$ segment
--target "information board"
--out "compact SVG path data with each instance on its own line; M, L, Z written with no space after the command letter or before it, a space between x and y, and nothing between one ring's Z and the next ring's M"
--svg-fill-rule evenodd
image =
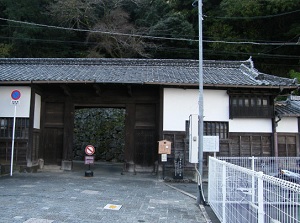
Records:
M203 152L219 152L219 136L203 136Z

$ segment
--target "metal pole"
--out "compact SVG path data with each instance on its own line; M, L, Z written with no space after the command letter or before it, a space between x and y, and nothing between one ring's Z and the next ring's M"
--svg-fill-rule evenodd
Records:
M198 149L198 167L200 178L198 184L199 189L197 198L197 202L198 204L202 204L204 203L204 199L202 196L202 185L203 165L203 49L202 28L202 0L198 0L198 13L199 33L199 103L198 101L199 107L199 118L198 122L199 122L198 126L199 132L198 130L199 137L198 144L199 142Z
M12 140L11 156L11 165L10 172L10 176L12 176L13 170L13 163L14 153L14 149L15 133L16 113L17 104L13 105L15 106L14 111L13 125Z

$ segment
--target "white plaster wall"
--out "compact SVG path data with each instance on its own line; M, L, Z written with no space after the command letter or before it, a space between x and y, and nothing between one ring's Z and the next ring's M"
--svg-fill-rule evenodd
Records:
M34 128L39 129L40 129L40 124L41 108L41 96L37 94L35 94L35 100L34 115Z
M30 87L22 86L0 86L0 117L13 117L14 115L14 105L11 105L12 97L11 99L11 94L14 90L18 90L21 92L20 103L21 104L17 105L17 110L16 117L24 117L28 118L29 116L30 107L31 89Z
M262 119L254 118L245 119L239 118L240 119L236 118L235 119L229 120L229 132L254 132L271 133L272 131L272 120L270 119L266 119L260 118Z
M204 108L204 121L228 121L229 119L229 97L226 91L227 90L204 90L204 102L203 100Z
M163 131L185 131L185 123L189 118L190 114L198 114L199 112L198 104L199 98L199 93L198 89L185 89L164 88L163 117ZM228 121L229 113L229 97L225 90L204 90L203 102L204 110L204 121Z
M276 126L276 131L280 133L280 132L287 133L297 133L298 131L298 122L297 117L283 117L278 123L277 128Z
M185 131L185 121L189 119L189 114L198 114L198 97L197 90L190 90L166 88L164 89L163 112L163 131Z
M257 132L272 133L272 119L256 118L237 118L230 120L229 117L229 97L226 90L212 90L204 89L203 103L204 109L204 121L225 121L229 122L229 132ZM190 114L198 114L199 112L198 104L199 98L199 93L198 89L186 89L164 88L163 117L163 131L185 131L185 121L189 119ZM287 126L282 128L287 129Z

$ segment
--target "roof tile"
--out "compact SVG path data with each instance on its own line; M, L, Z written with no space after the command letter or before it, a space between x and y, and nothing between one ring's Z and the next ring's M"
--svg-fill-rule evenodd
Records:
M50 83L61 82L83 82L108 83L122 83L145 84L197 85L199 77L199 63L195 60L169 60L147 59L114 59L102 58L98 59L84 58L67 58L63 59L59 58L5 58L0 60L0 82L31 82L46 81ZM203 75L204 85L233 86L296 86L297 84L291 79L279 77L261 73L254 69L252 61L214 61L204 61L203 66Z

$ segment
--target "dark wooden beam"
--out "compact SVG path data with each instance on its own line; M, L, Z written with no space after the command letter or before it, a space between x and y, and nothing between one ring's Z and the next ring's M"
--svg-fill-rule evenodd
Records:
M127 85L127 92L130 97L132 97L132 89L131 85Z
M97 84L93 84L93 86L97 95L100 96L101 96L101 89L99 85Z
M72 96L72 94L70 88L66 85L60 85L60 86L63 90L65 95L68 96Z

